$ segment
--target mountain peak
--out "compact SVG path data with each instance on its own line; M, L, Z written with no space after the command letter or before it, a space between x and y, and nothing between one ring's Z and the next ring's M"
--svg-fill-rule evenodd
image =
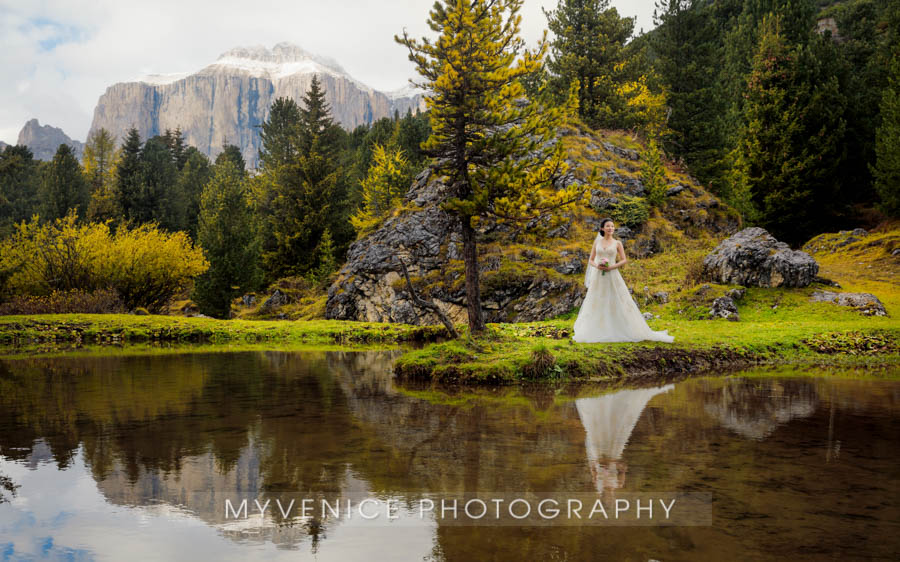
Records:
M245 47L239 47L233 48L221 54L216 63L234 66L269 68L276 66L287 65L299 63L315 63L337 74L346 75L346 72L334 59L308 52L299 46L288 42L280 42L270 49L260 45Z

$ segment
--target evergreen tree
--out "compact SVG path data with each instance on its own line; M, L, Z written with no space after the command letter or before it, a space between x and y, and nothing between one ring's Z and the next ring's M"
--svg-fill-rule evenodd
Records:
M90 189L90 200L87 211L87 219L92 222L101 222L117 218L120 214L116 202L116 179L117 155L115 143L116 139L106 129L102 128L91 134L84 148L83 158L84 174Z
M634 30L634 18L621 18L616 9L609 7L609 0L560 0L556 9L545 13L548 20L548 27L555 37L551 43L551 53L547 61L547 68L552 76L551 83L559 96L564 97L574 80L579 82L579 114L586 123L593 127L616 128L622 126L621 120L624 103L617 94L617 88L629 78L625 45Z
M217 157L215 161L215 165L220 165L223 161L227 160L231 161L240 172L246 175L246 164L239 147L229 144L224 147L222 152Z
M764 18L759 46L754 57L742 114L743 121L735 156L735 179L737 191L748 193L756 210L760 212L760 222L778 238L797 243L824 226L834 213L838 188L837 172L843 159L843 103L836 77L820 76L807 48L790 46L780 31L779 17Z
M337 262L334 254L335 252L330 231L326 228L321 237L314 253L315 257L316 268L311 276L314 283L321 283L329 279L331 275L337 268Z
M245 175L228 157L215 166L215 175L202 191L198 232L198 240L210 265L209 269L195 281L194 297L203 312L216 317L228 317L232 299L244 292L255 289L260 279L258 266L259 256L258 239L253 228L252 212L248 202Z
M51 221L65 217L71 210L81 217L85 217L90 197L89 186L83 175L82 169L71 148L65 144L60 144L58 149L43 179L40 192L41 206L41 218L47 221Z
M39 180L38 163L33 157L32 151L23 145L6 146L0 154L0 236L6 236L11 232L14 225L30 219L33 214L37 212L38 202Z
M655 67L663 77L670 111L667 123L670 132L663 139L667 152L684 159L697 179L704 184L717 180L722 175L721 162L725 154L725 132L723 118L728 100L722 93L718 81L722 52L722 39L713 5L699 0L659 0L653 19L658 26L651 36L650 42L655 56Z
M142 143L136 128L131 127L121 148L121 156L117 168L117 188L116 192L117 206L126 221L139 221L141 211L139 210L140 204L139 200L142 188L143 176L141 159Z
M318 151L318 142L314 139L308 150L293 163L282 167L271 187L273 191L263 210L263 215L267 222L262 256L265 269L270 280L288 276L307 275L317 267L315 251L330 221L334 204L339 200L336 196L338 175L332 162Z
M641 179L647 194L646 197L647 203L654 207L661 207L665 199L667 188L664 164L663 164L661 152L657 143L656 139L651 137L648 141L645 149L642 154L642 160Z
M176 178L177 171L169 149L162 137L153 137L146 142L141 150L140 158L141 164L140 187L131 218L138 223L157 222L161 228L171 231L182 230L184 220L182 198L176 190Z
M300 109L292 98L278 97L272 105L268 118L261 126L260 136L262 145L259 156L260 164L260 169L263 173L276 170L281 166L291 164L299 154L298 140L301 117Z
M407 158L412 169L416 171L421 170L427 157L420 147L430 135L430 128L428 116L424 114L413 115L411 110L407 110L407 115L397 122L396 126L391 138L391 142Z
M303 106L300 110L299 141L300 152L306 154L310 152L314 143L317 145L317 150L327 157L335 157L340 147L341 128L332 120L330 105L325 101L325 91L322 87L317 75L313 75L309 89L302 98Z
M177 171L181 171L187 160L186 146L182 132L179 125L171 135L168 145Z
M563 120L563 110L533 102L521 103L525 91L520 79L539 70L547 45L543 41L536 52L525 50L519 32L521 0L444 0L435 3L428 20L429 27L440 35L436 41L411 39L407 34L395 39L407 47L427 90L432 133L423 148L434 160L437 173L447 177L449 196L443 207L458 217L462 236L467 307L470 334L481 334L485 328L481 302L475 228L480 220L488 217L502 221L530 221L583 195L564 190L542 190L561 168L562 145L556 142L555 153L549 154L550 140Z
M894 217L900 217L900 56L896 56L892 62L889 83L882 93L881 112L881 123L877 130L876 143L876 151L877 159L872 171L875 178L875 189L880 199L880 207L887 214Z
M188 232L193 240L197 240L197 229L200 211L200 200L203 189L212 177L213 171L208 158L194 147L189 147L185 151L185 163L178 176L177 185L177 191L183 198L185 222L183 226Z

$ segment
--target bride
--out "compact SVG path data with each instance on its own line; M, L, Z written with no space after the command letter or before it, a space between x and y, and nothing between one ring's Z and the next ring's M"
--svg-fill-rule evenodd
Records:
M585 281L587 292L574 325L574 341L583 343L606 342L633 342L645 340L671 342L675 339L664 331L654 331L650 329L640 312L618 270L628 262L622 243L612 237L616 227L611 219L607 218L602 220L599 232L594 242L586 270Z

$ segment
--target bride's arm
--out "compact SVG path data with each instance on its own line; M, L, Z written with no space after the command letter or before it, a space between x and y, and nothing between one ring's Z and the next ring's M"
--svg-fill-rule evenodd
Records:
M590 256L588 262L589 265L594 267L597 268L598 266L594 260L595 260L596 254L596 241L592 246L592 248Z
M622 243L617 241L617 254L618 262L608 268L610 269L617 269L625 265L628 261Z

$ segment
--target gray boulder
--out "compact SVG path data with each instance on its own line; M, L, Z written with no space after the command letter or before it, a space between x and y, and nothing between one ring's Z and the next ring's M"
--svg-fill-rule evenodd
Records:
M717 298L713 302L709 314L711 318L724 318L733 321L738 321L739 319L738 311L735 303L733 299L727 296Z
M751 287L806 287L813 281L818 272L818 263L806 252L791 250L787 244L778 241L762 228L754 227L742 230L722 242L703 260L703 277L710 281L723 284L735 284Z
M810 300L813 302L828 302L853 308L867 316L887 316L887 312L884 306L876 296L868 293L840 293L829 291L815 291Z

